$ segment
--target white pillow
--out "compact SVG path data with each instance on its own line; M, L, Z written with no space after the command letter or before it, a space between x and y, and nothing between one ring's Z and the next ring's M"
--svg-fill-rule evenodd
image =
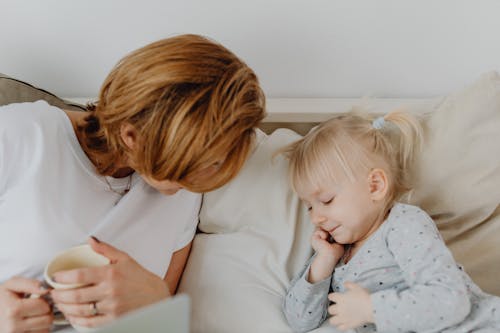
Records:
M495 71L483 75L476 81L462 90L447 97L426 120L428 128L425 146L417 161L415 187L411 202L421 207L429 213L434 220L457 261L463 265L472 278L483 290L500 296L500 123L500 75Z
M205 195L200 216L200 230L208 234L199 233L195 238L191 254L179 289L192 297L192 332L232 333L237 332L291 332L281 311L282 298L292 276L297 273L311 254L309 242L312 226L308 221L307 212L289 186L286 172L287 164L283 156L278 156L272 161L272 154L279 148L301 137L297 133L281 128L268 136L259 131L257 147L238 176L226 186Z
M200 233L195 238L192 251L178 291L190 294L192 301L192 332L224 333L243 332L290 332L281 310L281 303L291 280L298 272L312 253L309 240L313 228L305 209L288 185L286 161L281 155L272 160L272 156L277 149L300 138L298 134L281 128L268 136L258 132L257 146L237 178L219 190L206 194L200 216ZM500 79L497 73L490 73L463 91L449 97L426 119L429 130L426 146L416 165L418 183L412 202L429 211L443 232L459 262L472 269L473 278L488 291L498 293L498 277L500 273L500 155L497 146L500 141ZM331 330L326 321L316 332Z

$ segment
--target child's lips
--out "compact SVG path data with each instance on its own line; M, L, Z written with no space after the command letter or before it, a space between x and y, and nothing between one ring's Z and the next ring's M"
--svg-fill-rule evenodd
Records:
M328 231L329 234L332 235L333 235L333 232L341 225L338 225Z

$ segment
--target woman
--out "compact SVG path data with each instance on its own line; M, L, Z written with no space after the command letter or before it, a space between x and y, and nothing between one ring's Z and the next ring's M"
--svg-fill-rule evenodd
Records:
M50 295L57 307L72 324L91 327L99 326L126 312L168 297L175 292L188 257L198 218L202 192L210 191L224 185L238 173L252 146L255 128L264 117L264 96L254 72L226 48L203 37L192 35L183 35L152 43L130 54L120 61L105 80L96 105L89 106L89 112L64 111L43 102L12 104L0 108L0 263L0 332L49 331L53 319L49 305L43 298L34 299L24 298L28 294L45 294L40 281L45 264L58 252L87 240L94 250L109 258L113 264L106 267L60 272L53 277L60 283L90 283L89 287L76 290L50 290Z

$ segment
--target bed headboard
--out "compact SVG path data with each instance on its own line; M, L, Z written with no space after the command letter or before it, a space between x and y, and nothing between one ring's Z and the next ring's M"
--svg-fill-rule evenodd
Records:
M362 106L375 113L386 113L395 109L404 109L418 114L422 114L431 110L441 101L441 98L343 98L268 98L266 102L267 115L260 127L264 132L268 134L279 128L289 128L302 135L308 132L312 127L336 114L348 111L354 106ZM65 99L78 103L83 104L96 99L88 98L78 98L70 97Z
M437 98L408 99L402 98L311 98L307 99L301 98L278 98L267 100L267 110L268 114L261 127L267 134L278 128L289 128L302 135L308 132L312 127L336 114L348 111L355 106L363 107L375 113L385 113L397 109L404 109L418 114L422 114L432 109L441 99Z

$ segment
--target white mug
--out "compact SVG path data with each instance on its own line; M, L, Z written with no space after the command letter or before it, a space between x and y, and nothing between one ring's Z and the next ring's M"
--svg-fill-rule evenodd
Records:
M85 286L85 284L69 284L59 283L53 280L52 277L56 272L89 267L95 267L107 265L110 263L109 259L95 252L88 244L70 248L56 255L46 266L44 272L44 278L47 284L56 289L72 289ZM56 313L53 324L56 325L66 325L68 322L61 313ZM71 325L79 332L92 332L96 330L95 328L91 328L75 325ZM38 295L31 295L32 298L41 297Z

